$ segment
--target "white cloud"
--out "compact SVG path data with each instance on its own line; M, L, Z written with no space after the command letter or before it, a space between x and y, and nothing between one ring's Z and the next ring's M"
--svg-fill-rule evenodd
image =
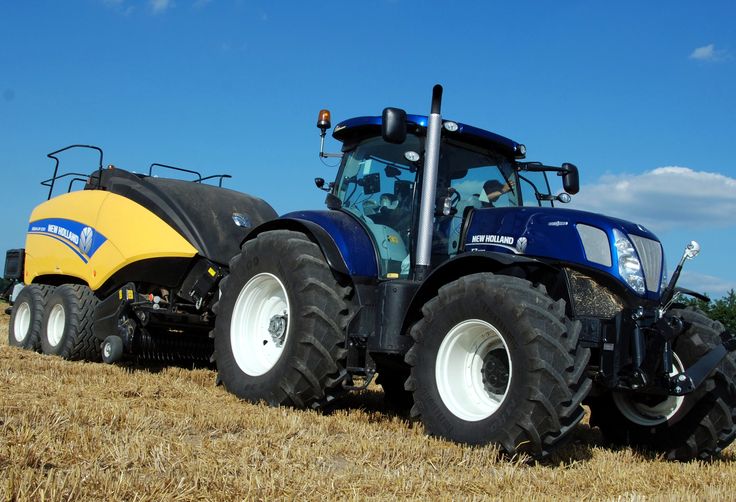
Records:
M736 179L722 174L694 170L689 168L672 166L659 168L639 174L605 175L592 184L583 186L579 194L574 197L570 207L609 215L642 224L656 233L687 226L719 228L736 226Z
M126 0L100 0L103 5L117 12L126 16L131 15L135 10L135 6L126 4Z
M692 52L688 58L703 61L715 62L720 61L727 59L728 55L726 51L722 50L717 50L714 44L708 44L708 45L696 48Z
M726 295L732 289L736 290L736 282L726 279L696 272L684 270L678 282L679 285L697 292L706 294L713 299L716 299Z
M150 0L150 5L151 11L155 14L163 13L170 8L173 4L173 0Z

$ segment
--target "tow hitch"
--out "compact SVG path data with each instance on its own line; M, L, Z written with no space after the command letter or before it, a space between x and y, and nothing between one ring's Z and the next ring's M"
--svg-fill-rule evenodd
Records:
M670 394L679 396L687 394L699 387L708 376L720 363L729 352L736 350L736 336L729 332L724 332L721 336L723 341L722 344L712 349L684 372L673 375L669 380Z

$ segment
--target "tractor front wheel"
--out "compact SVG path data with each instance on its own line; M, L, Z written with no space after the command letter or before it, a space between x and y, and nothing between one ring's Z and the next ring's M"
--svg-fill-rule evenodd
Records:
M670 460L708 459L718 454L736 438L736 359L730 352L711 375L693 392L684 396L651 396L620 392L609 392L590 399L589 403L591 410L591 425L598 426L606 439L614 445L627 445L663 454ZM676 340L674 346L674 371L678 372L688 368L711 349L721 343L720 334L725 330L721 323L710 319L700 311L690 308L673 310L672 314L682 317L689 327Z
M441 288L437 296L424 305L421 318L410 330L415 343L405 357L412 371L406 387L413 391L414 405L412 414L420 419L430 434L469 444L498 444L508 454L525 451L538 458L544 456L572 430L584 415L581 403L592 385L584 373L590 355L589 350L577 347L580 323L570 321L565 315L565 301L552 301L544 289L518 278L482 273L463 277Z

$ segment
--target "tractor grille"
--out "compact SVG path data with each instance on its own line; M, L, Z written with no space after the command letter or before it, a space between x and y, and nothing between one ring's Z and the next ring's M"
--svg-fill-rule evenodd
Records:
M662 268L662 248L660 242L639 236L630 234L629 236L635 247L641 261L646 282L646 286L649 291L655 292L659 291Z

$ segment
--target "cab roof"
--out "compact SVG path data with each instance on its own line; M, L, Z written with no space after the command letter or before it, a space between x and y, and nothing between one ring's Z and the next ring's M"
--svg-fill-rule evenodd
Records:
M493 149L514 157L523 157L524 147L519 143L498 134L458 122L443 119L443 123L448 122L453 122L458 125L457 131L451 132L446 129L443 130L443 135L479 146ZM336 125L333 131L333 137L342 142L356 134L361 134L379 132L382 122L382 116L364 116L345 120ZM421 134L425 133L429 120L426 116L407 114L407 120L409 127L409 132L415 132Z

